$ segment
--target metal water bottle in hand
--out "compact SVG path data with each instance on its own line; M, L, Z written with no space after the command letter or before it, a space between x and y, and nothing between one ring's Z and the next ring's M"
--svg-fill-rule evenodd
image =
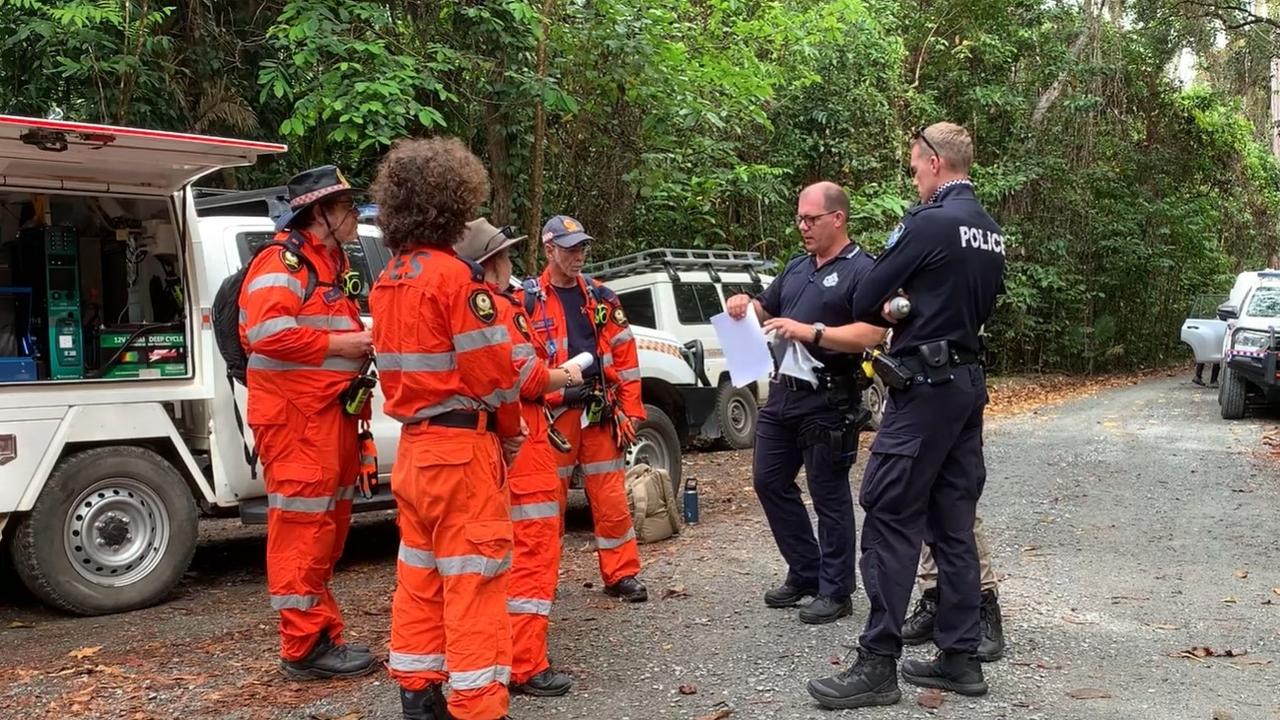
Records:
M889 312L891 316L898 320L905 318L910 312L911 308L911 304L908 298L902 296L898 296L891 299L889 303Z

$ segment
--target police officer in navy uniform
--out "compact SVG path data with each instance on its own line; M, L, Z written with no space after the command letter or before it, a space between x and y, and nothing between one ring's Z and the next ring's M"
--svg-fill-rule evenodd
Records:
M874 261L849 240L846 226L849 204L845 191L835 183L823 182L805 188L799 196L796 220L807 253L790 261L782 273L754 300L743 294L729 298L725 306L731 317L742 318L751 304L767 330L776 331L780 340L774 343L775 362L779 364L790 343L800 343L824 366L817 371L817 385L788 375L776 374L771 383L768 400L759 417L754 453L754 486L780 551L789 567L784 584L764 594L765 604L775 608L794 607L807 595L815 598L798 613L803 623L826 624L851 613L850 595L855 586L855 529L849 473L856 449L856 417L861 405L856 380L857 358L817 347L825 331L853 323L853 294ZM803 465L818 524L817 538L795 478ZM871 346L883 336L883 330L863 323L863 331L873 337Z
M983 410L988 399L983 368L979 363L979 333L1003 289L1004 241L1001 229L979 204L968 176L974 150L969 134L956 124L938 123L915 133L911 144L911 171L922 203L910 210L854 295L854 318L894 329L889 355L876 358L875 369L890 388L887 407L871 451L859 497L866 514L861 543L861 572L870 607L853 666L837 675L810 681L808 691L819 703L832 709L893 704L900 699L896 667L902 648L902 631L923 540L931 546L938 568L938 607L933 636L940 651L932 661L905 660L900 671L908 683L974 695L984 694L988 689L976 653L980 638L980 592L978 556L974 535L975 509L986 480L982 446ZM897 321L890 305L899 294L909 297L910 312Z

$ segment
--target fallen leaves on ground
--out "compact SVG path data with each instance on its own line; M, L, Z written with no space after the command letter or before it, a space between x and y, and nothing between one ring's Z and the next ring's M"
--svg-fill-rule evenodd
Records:
M929 709L937 709L943 704L944 700L942 692L935 688L929 688L920 692L917 698L917 704L922 707Z
M1229 712L1225 710L1215 710L1212 715L1212 720L1234 720L1234 716Z
M7 628L10 629L27 629L34 628L36 625L22 621L15 620L8 623Z
M1238 579L1244 579L1248 578L1249 574L1248 570L1241 569L1235 571L1235 577Z
M692 695L698 692L696 685L690 684L680 684L678 690L681 695Z
M1221 601L1222 603L1231 604L1237 604L1239 601L1237 597L1231 596L1226 596Z
M1259 656L1250 656L1231 661L1231 664L1238 666L1264 666L1272 664L1272 659Z
M726 706L727 707L721 707L709 714L706 714L698 717L697 720L724 720L733 714L733 709Z
M1081 700L1092 699L1102 699L1114 697L1110 693L1105 690L1098 688L1077 688L1066 693L1072 698Z
M988 417L1002 417L1021 413L1091 395L1105 389L1137 384L1144 380L1168 375L1169 369L1161 369L1124 374L1093 376L1078 376L1047 374L1037 375L1025 375L991 378L988 385L990 400L986 412Z
M364 720L365 717L363 713L356 711L352 711L339 716L332 716L316 714L309 715L310 720Z
M84 647L70 652L67 656L77 659L83 659L96 654L102 649L102 646L94 646L92 647Z
M682 598L689 597L686 588L682 585L676 585L668 588L662 593L662 599L665 600L676 598Z
M1170 657L1180 657L1199 660L1204 658L1215 657L1241 657L1247 654L1247 650L1230 648L1223 650L1217 650L1211 647L1205 646L1194 646L1188 649L1178 651L1170 654Z
M1158 623L1154 624L1149 625L1152 629L1161 630L1176 630L1181 629L1179 625L1170 624L1162 623Z

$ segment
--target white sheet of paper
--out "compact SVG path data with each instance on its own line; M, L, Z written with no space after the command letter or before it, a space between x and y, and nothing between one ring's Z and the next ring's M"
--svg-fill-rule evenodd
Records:
M816 369L825 366L813 356L801 342L789 342L779 368L779 374L785 374L817 385Z
M772 359L763 330L755 314L754 304L749 304L747 315L740 320L733 319L726 312L715 315L709 318L723 351L731 382L736 387L743 387L768 375L773 369Z

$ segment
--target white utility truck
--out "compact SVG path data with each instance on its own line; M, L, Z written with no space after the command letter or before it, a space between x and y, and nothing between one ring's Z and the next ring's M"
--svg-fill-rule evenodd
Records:
M244 388L232 389L213 337L210 308L217 288L273 231L270 217L201 216L191 181L219 169L251 164L262 154L286 152L284 145L0 115L0 531L23 583L44 603L71 613L101 614L143 607L161 601L186 572L195 551L199 517L240 516L245 523L265 523L266 495L260 467L253 473L245 458L252 441L238 430L236 404L243 408ZM681 443L696 418L698 389L689 352L668 336L636 328L650 419L628 459L649 461L679 477ZM373 226L364 225L350 255L369 281L387 258ZM398 428L375 412L381 469L392 466ZM392 507L385 477L377 496L357 502L357 512Z

